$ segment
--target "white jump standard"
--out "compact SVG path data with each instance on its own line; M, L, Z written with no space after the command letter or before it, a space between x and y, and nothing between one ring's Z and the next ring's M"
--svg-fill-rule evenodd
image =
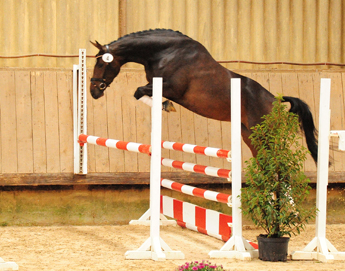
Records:
M151 157L150 180L150 236L137 250L131 251L127 251L125 255L126 259L151 259L155 260L176 259L184 259L184 254L179 251L172 251L170 247L164 242L160 236L160 198L161 162L161 129L162 115L161 111L162 97L162 78L153 78L153 97L151 133L151 144L152 150Z
M162 94L162 86L157 87L157 80L163 82L155 77L152 112L151 145L109 139L78 133L77 140L83 149L85 143L92 144L151 155L150 184L150 208L139 220L130 222L130 224L145 224L150 223L150 237L136 250L126 252L126 259L151 259L155 260L176 259L184 259L184 254L179 251L172 251L169 247L160 237L160 224L166 224L177 223L173 220L168 220L159 212L173 214L183 209L174 210L174 199L169 200L165 195L166 200L161 203L160 191L161 183L161 164L189 171L217 177L228 178L232 177L232 188L233 196L180 184L167 180L162 180L163 186L171 188L178 186L181 192L211 200L227 203L232 209L232 217L187 203L182 202L185 210L202 210L208 216L199 216L198 222L205 226L192 225L195 218L185 215L179 217L184 219L177 221L179 225L211 235L226 241L225 245L218 251L212 251L208 254L213 258L235 258L249 261L253 257L257 257L257 250L246 240L242 236L242 220L239 195L241 191L241 134L240 105L241 98L240 79L231 79L231 100L232 128L231 132L232 144L232 163L232 170L199 165L168 159L161 157L161 148L199 154L231 160L230 151L221 149L166 141L161 142L161 124L162 114L161 110ZM86 159L82 159L82 155L77 157L85 163L77 162L77 170L79 174L86 174L88 169L85 165ZM171 210L166 212L163 210Z
M301 251L296 251L292 253L292 259L297 260L310 260L315 259L324 262L330 262L334 260L345 260L345 252L340 252L327 240L326 235L327 194L328 178L329 154L329 138L331 135L340 134L339 131L334 131L330 134L330 101L331 79L321 79L320 93L319 134L318 140L319 144L317 171L317 194L316 203L318 211L316 219L316 235L312 241Z

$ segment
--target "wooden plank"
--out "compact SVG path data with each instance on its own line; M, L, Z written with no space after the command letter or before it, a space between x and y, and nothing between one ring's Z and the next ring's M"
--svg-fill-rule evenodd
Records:
M33 162L34 160L33 171L35 173L47 173L47 164L46 141L45 118L44 86L44 73L41 71L32 71L31 74L31 79L32 119L33 148Z
M47 159L47 173L53 173L60 172L60 155L59 140L58 111L57 88L56 71L44 71L44 89L45 111L45 123L46 139L46 143L47 153L46 151Z
M15 82L16 110L17 130L18 162L18 173L33 173L33 151L32 118L32 114L30 82L30 71L15 71Z
M221 122L222 143L222 149L229 150L231 150L231 122ZM231 163L224 159L223 164L223 168L227 169L231 169Z
M173 23L173 0L160 0L159 3L159 8L158 12L159 20L159 27L168 29L172 27Z
M92 101L93 109L93 119L94 135L99 137L108 138L107 112L107 90L104 96L96 100L91 97ZM95 146L94 152L95 164L95 172L109 172L109 148L99 146Z
M135 117L136 117L136 106L138 102L133 96L136 89L140 86L137 81L137 75L134 73L126 73L125 76L126 76L127 86L123 93L122 98L121 96L122 101L123 123L123 140L128 141L142 143L137 141L137 130L136 125L137 125ZM138 154L130 152L125 152L125 172L138 172Z
M280 73L272 72L270 72L269 75L269 88L268 88L271 93L275 96L276 96L279 94L283 94L282 82L282 78Z
M73 152L74 145L73 130L69 128L73 126L73 110L72 77L72 73L64 71L58 71L57 74L58 105L59 113L59 136L60 158L61 172L74 172L73 163L74 159Z
M174 104L175 108L176 108L177 112L173 112L167 113L168 112L163 112L163 114L166 118L167 122L167 125L168 137L162 137L162 140L166 140L176 142L182 142L181 119L181 107L176 104ZM174 160L183 161L183 152L177 151L169 151L169 157L166 157ZM171 172L172 171L177 171L179 170L169 168ZM164 166L164 171L169 171L165 168Z
M253 76L257 82L261 84L264 88L269 89L269 76L268 72L255 72L250 75Z
M136 100L133 96L132 90L128 90L132 94L130 98L134 101L135 105L134 110L135 108L136 120L136 125L137 141L146 144L151 144L151 107L141 102ZM146 155L138 155L138 172L150 172L150 156ZM137 86L142 86L148 84L144 73L140 73L136 75L137 79L135 80Z
M221 122L219 121L208 119L208 146L218 148L222 148L222 137L221 126ZM224 161L225 159L210 157L209 160L210 166L221 168L224 168Z
M212 45L211 24L211 18L212 14L211 13L212 9L210 0L206 0L202 1L198 1L198 36L197 40L204 45L206 49L212 52L211 43ZM217 56L215 53L214 57L217 58Z
M149 172L132 172L130 173L92 173L85 175L75 175L72 173L47 173L41 174L35 173L27 174L10 173L0 174L0 186L18 186L50 186L54 185L65 186L88 185L109 185L113 186L120 185L138 186L145 185L145 186L149 185ZM226 185L229 183L223 178L212 177L194 173L178 172L163 172L161 177L185 184L198 185L206 185L215 184ZM329 173L329 184L345 184L345 175L344 171L332 172ZM306 172L306 175L310 180L312 184L316 184L317 176L315 171L311 172ZM242 183L246 182L242 171Z
M0 71L0 87L1 117L1 137L2 173L17 173L17 167L18 163L17 156L17 140L16 109L15 84L14 80L15 74L13 71Z
M110 88L107 89L107 121L109 136L109 138L119 140L123 140L123 127L122 118L123 120L121 97L121 93L126 89L127 85L126 76L124 76L124 73L120 73L120 75L115 79ZM109 149L109 168L110 172L124 172L124 151L113 149Z
M211 46L212 50L212 54L215 59L225 59L224 52L228 48L225 48L225 41L227 33L225 27L224 28L225 24L224 22L229 19L224 16L226 16L225 11L225 2L227 1L221 0L214 0L211 2L212 6L212 10L211 19L209 24L211 27L211 38L212 42Z
M1 126L2 128L2 123L1 121L2 117L1 108L2 103L1 101L3 97L2 96L0 92L0 174L2 171L2 138L3 132ZM4 72L0 71L0 82L3 78L2 77L2 73ZM0 86L3 90L1 82L0 85Z
M316 112L315 107L314 91L313 90L314 88L313 75L314 74L310 73L300 72L302 73L298 73L300 99L306 102L310 108L311 112L314 118ZM308 171L312 171L316 170L316 164L310 155L308 155L308 158L306 162L305 161L305 166L304 170ZM303 142L303 146L307 147L306 141L304 139Z
M277 23L279 31L276 35L277 39L277 59L285 60L290 59L290 50L289 50L291 39L290 37L291 33L291 26L290 22L291 18L290 9L290 5L291 1L289 0L279 0L281 1L277 1ZM284 64L284 68L288 69L292 69L292 67Z
M186 5L185 0L181 1L172 1L172 5L173 18L172 22L173 26L172 28L181 31L182 33L186 33L186 17L187 19L186 10Z
M290 50L292 53L291 57L290 55L292 61L301 62L303 61L303 26L301 26L301 22L303 22L303 1L296 0L292 0L290 6L291 17L292 17L290 21L291 27L290 38L293 42L290 43ZM295 65L295 69L300 69L300 67L296 66Z
M194 119L195 127L194 125L195 131L195 145L204 146L209 146L208 127L207 122L208 124L208 122L207 118L194 114ZM196 163L200 165L209 165L209 157L202 155L198 155L196 158Z
M184 107L180 107L181 115L181 135L182 141L181 143L195 144L195 130L194 125L195 127L194 118L194 113L193 113L185 108ZM196 155L187 153L183 153L183 161L187 161L192 163L196 163Z

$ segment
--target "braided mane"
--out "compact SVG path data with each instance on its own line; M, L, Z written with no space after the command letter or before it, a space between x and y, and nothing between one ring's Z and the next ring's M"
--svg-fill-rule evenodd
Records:
M147 30L135 32L128 34L125 35L115 40L108 44L110 45L119 41L126 38L135 37L140 37L148 35L157 34L157 35L162 34L163 34L166 36L182 36L189 37L180 32L170 29L149 29L151 30Z

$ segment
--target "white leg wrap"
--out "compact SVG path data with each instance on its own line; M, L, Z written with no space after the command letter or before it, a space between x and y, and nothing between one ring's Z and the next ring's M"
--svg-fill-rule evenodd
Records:
M140 101L149 106L152 107L152 98L146 95L145 95L139 99Z

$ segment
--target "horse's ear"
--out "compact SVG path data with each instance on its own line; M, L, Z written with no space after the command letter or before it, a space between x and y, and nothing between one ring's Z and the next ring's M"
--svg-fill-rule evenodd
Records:
M91 40L90 43L94 45L94 46L100 50L102 50L103 46L102 45L97 42L99 41L92 42Z

